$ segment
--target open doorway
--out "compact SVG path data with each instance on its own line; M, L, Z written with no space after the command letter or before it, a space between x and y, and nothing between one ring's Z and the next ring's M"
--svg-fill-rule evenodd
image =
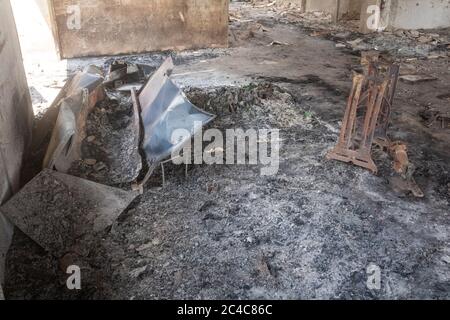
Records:
M50 16L46 0L31 0L27 1L15 0L10 0L13 10L21 46L23 58L33 106L33 110L36 115L42 113L47 109L58 94L67 79L67 61L59 59L50 24Z

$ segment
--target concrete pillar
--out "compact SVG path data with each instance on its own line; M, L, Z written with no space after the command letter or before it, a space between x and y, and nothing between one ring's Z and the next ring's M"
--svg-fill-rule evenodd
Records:
M1 14L0 25L0 119L0 205L9 199L20 188L20 172L25 150L29 147L33 116L29 92L24 70L18 37L12 11L9 0L0 0L0 10ZM0 286L3 281L4 275L4 260L12 238L12 226L0 212Z
M368 33L377 31L368 26L374 25L372 23L376 12L372 10L371 9L372 6L376 6L381 9L380 10L380 14L381 16L382 0L362 0L361 8L360 25L360 31L363 33Z

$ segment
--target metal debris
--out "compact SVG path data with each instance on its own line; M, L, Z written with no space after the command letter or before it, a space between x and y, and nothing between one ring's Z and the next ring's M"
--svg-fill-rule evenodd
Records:
M172 59L169 57L153 75L139 93L138 97L134 97L135 108L141 110L141 116L145 134L143 139L142 146L145 152L149 168L149 172L141 185L145 184L155 168L165 159L171 156L172 152L181 149L185 143L189 141L201 127L195 124L200 123L204 126L213 120L215 116L204 111L193 105L187 98L183 92L170 78L174 67ZM191 134L180 141L172 141L172 136L175 130L184 129Z
M409 160L407 147L405 143L398 141L391 143L388 149L390 154L393 159L393 167L395 172L401 176L395 177L390 178L391 185L395 188L394 189L407 191L412 193L415 197L419 198L423 198L424 194L420 187L417 184L413 176L415 171L415 167Z
M371 153L373 142L386 147L390 144L387 134L392 105L398 80L399 68L397 65L393 65L388 68L385 77L381 76L381 69L377 63L378 59L378 54L368 54L362 56L362 63L365 68L364 75L355 75L352 89L345 114L342 127L341 132L337 146L327 154L327 159L332 159L345 162L350 162L354 164L368 169L376 174L378 170L372 158Z
M25 187L0 209L3 214L16 226L42 247L58 257L62 257L67 253L81 240L92 236L112 225L121 213L127 208L137 195L136 193L121 190L53 171L45 169L29 183Z
M44 161L43 167L66 173L70 168L73 162L81 158L81 145L86 136L85 130L86 120L89 114L95 106L97 102L104 99L105 95L102 83L104 79L100 70L93 66L89 66L82 72L77 73L64 87L61 92L56 101L56 105L59 105L59 113L47 151Z
M437 80L437 78L431 76L423 75L404 75L400 77L400 80L408 84L414 84L431 81Z
M137 83L144 77L144 73L141 70L138 65L116 60L110 66L109 71L104 83L106 87L118 88L130 83Z
M141 136L141 143L136 138L136 149L140 146L145 152L149 168L147 175L140 186L146 182L158 164L184 145L203 126L213 120L215 116L201 110L189 102L182 90L169 78L174 67L172 59L168 58L146 83L137 94L135 90L139 86L138 82L145 76L145 70L137 65L119 61L112 62L106 81L97 68L91 66L83 72L76 75L67 85L60 95L59 114L56 125L44 163L44 167L65 173L72 173L71 168L83 159L81 148L83 141L88 138L86 132L86 125L88 116L98 102L106 100L105 98L120 100L123 94L117 91L117 87L124 91L131 91L133 106L133 131L137 132L137 136ZM88 157L82 164L92 167L96 173L104 168L102 164L97 166L97 159ZM183 129L190 133L180 141L172 142L172 134L178 129ZM96 140L96 136L90 136L90 141ZM111 89L106 92L104 86Z
M410 164L407 152L407 145L401 142L393 142L389 148L389 152L394 160L394 170L398 173L404 175L406 175L408 171L411 164Z
M450 107L447 105L441 105L439 106L431 106L427 107L425 111L422 114L422 116L426 122L426 127L438 127L444 129L450 128ZM450 101L450 93L449 95L445 95L440 98L445 99Z

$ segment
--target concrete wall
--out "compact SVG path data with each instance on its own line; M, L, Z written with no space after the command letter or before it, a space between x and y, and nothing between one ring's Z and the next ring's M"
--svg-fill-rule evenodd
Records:
M330 13L334 15L338 12L338 18L341 18L346 15L355 17L359 16L361 9L361 0L339 0L341 1L335 0L307 0L305 3L305 11L322 11ZM339 2L339 9L337 12L337 6Z
M322 11L331 13L335 12L336 8L337 0L322 0L318 1L316 0L307 0L306 3L305 7L305 11Z
M52 8L51 13L54 20L61 56L65 58L84 56L110 55L174 49L179 50L209 47L226 47L228 43L228 12L229 0L135 0L131 1L115 0L51 0ZM76 21L78 16L79 20L78 27Z
M392 0L389 27L404 29L430 29L435 28L450 27L450 0L417 0L413 1L409 0Z
M339 15L338 19L348 14L352 17L360 15L361 19L361 31L366 32L370 32L367 27L367 20L370 15L366 12L369 5L378 5L382 10L381 14L382 18L380 26L384 26L388 29L422 29L443 28L450 27L450 0L355 0L340 0ZM332 14L336 13L338 0L306 0L304 11L324 11ZM303 1L297 0L298 4ZM290 2L297 3L293 0Z
M0 0L0 10L1 14L0 25L0 136L0 205L13 195L20 188L20 171L25 150L28 146L31 138L32 114L31 104L16 28L9 0ZM3 280L4 274L4 258L9 247L12 235L12 227L0 212L0 284Z
M370 15L367 11L368 5L378 5L382 8L381 15L381 21L380 26L388 30L395 29L424 29L443 28L450 27L450 0L418 0L414 1L408 0L363 0L361 19L361 32L373 32L366 27L367 20Z
M341 5L340 14L344 15L348 15L352 17L353 18L359 18L360 12L361 12L362 2L361 0L341 0Z

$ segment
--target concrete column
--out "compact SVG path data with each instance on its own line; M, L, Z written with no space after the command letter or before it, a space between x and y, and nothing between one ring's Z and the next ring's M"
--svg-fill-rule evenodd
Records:
M380 15L381 13L382 0L362 0L361 10L360 23L360 31L363 33L370 33L376 31L368 27L371 23L371 18L372 20L375 13L374 11L370 10L371 6L376 6L381 9L380 10Z
M33 116L30 97L23 64L18 37L12 11L9 0L0 0L0 10L1 14L0 25L0 86L1 90L0 109L0 205L9 199L20 188L20 172L25 150L29 147ZM4 260L12 238L13 227L0 212L0 285L3 281L4 275Z

